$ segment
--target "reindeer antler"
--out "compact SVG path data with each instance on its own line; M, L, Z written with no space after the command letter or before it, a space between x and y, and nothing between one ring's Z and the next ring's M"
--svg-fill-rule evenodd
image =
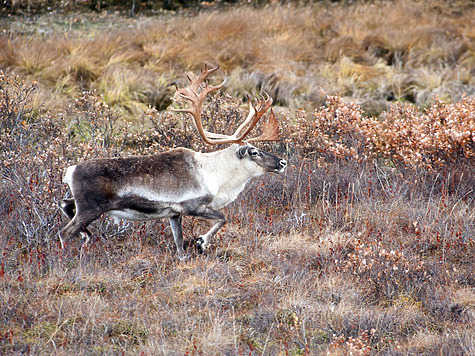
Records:
M187 101L191 105L183 109L171 109L177 112L182 112L190 114L194 121L195 126L203 140L207 143L212 145L234 143L242 144L244 139L256 125L261 118L271 106L273 101L266 92L265 97L254 106L249 98L249 113L246 119L236 130L233 135L227 135L214 133L207 131L203 128L201 117L202 105L208 94L219 89L225 84L226 80L216 86L211 86L205 81L209 75L219 69L219 65L216 67L208 70L206 65L199 76L195 77L186 75L190 82L188 87L177 89L176 94ZM250 142L269 141L273 141L278 140L279 130L278 123L271 109L271 113L268 121L263 123L262 128L262 134L257 137L249 139ZM201 85L205 82L204 86L200 92Z

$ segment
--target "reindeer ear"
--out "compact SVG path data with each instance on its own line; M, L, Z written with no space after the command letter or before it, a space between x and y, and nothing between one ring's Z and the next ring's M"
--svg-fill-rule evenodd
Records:
M244 146L240 146L236 151L237 156L241 159L248 153L248 148L250 148L246 145Z

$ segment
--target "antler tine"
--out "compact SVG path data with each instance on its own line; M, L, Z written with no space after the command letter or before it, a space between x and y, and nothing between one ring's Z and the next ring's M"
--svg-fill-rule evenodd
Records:
M200 100L204 100L209 93L216 90L221 88L225 84L226 80L223 81L220 85L214 86L209 86L206 81L205 86L201 93L198 93L201 85L206 79L209 75L219 69L219 65L209 70L207 69L207 65L204 66L206 67L202 70L200 75L195 77L193 74L187 74L187 78L190 82L190 86L179 89L177 87L177 94L181 97L191 102L193 106L198 106ZM189 112L193 109L181 109L179 110L175 109L175 111L185 112Z
M209 75L216 71L221 67L218 65L214 68L212 68L208 70L208 66L206 64L203 70L202 68L200 75L197 76L192 79L191 80L189 76L187 76L191 83L189 87L193 89L196 93L199 89L201 84L206 80ZM208 86L206 82L206 87Z
M267 102L270 100L272 105L273 100L272 99L272 97L271 99L269 95L266 91L262 92L265 94L265 98L264 99L264 95L261 95L265 104Z
M271 108L270 114L268 120L263 122L262 125L262 133L260 136L246 140L249 142L276 141L280 140L279 139L279 127L278 122L272 109Z
M249 100L249 112L248 116L244 122L240 125L236 131L235 136L239 136L242 141L256 125L260 119L271 106L273 101L265 91L266 99L261 101L258 101L256 106L253 105L251 100ZM247 129L241 135L241 131L247 126Z

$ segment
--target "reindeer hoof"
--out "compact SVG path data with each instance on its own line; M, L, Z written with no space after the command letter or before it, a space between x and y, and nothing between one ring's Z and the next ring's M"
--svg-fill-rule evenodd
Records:
M201 237L200 237L196 239L195 242L198 252L198 253L203 254L206 248L206 245L204 239Z
M89 234L86 232L82 232L78 233L80 234L82 242L82 244L87 245L89 243L90 239L90 234Z
M182 254L178 255L178 259L182 262L185 261L189 259L189 255L185 254Z

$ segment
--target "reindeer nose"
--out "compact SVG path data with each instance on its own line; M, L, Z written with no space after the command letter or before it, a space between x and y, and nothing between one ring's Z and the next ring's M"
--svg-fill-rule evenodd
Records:
M287 163L287 161L282 159L279 161L279 163L282 168L286 167Z

